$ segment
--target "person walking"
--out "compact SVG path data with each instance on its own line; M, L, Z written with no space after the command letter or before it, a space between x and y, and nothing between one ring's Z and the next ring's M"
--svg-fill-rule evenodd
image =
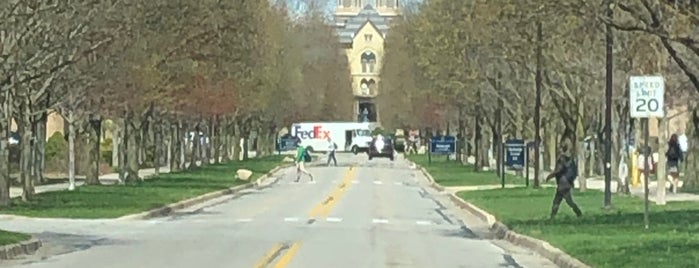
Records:
M295 182L299 182L300 179L302 174L306 174L310 177L310 181L313 182L314 180L313 176L310 172L305 169L305 165L304 164L311 161L311 157L307 147L302 146L304 145L299 145L297 148L297 152L295 160L296 160L297 173L297 177L295 181Z
M672 134L670 139L668 143L668 151L666 152L667 164L667 175L670 179L671 182L670 191L677 194L677 190L679 181L679 166L683 159L683 154L680 143L678 140L678 134Z
M560 153L556 163L556 168L546 178L546 182L555 177L557 183L557 187L552 206L550 218L553 220L558 212L560 205L563 200L570 206L578 217L582 217L582 212L578 206L574 201L572 195L572 189L574 185L574 181L577 176L577 166L573 157L568 155L568 146L564 144L561 147Z
M338 147L336 143L332 141L333 140L329 137L327 138L328 144L328 155L327 166L330 166L331 159L336 167L337 166L337 162L335 154L336 150Z

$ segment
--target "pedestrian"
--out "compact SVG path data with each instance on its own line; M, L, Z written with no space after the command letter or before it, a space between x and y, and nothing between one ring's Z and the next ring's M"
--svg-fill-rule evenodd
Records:
M555 170L550 173L546 178L546 182L555 177L556 179L557 187L552 206L550 218L554 219L559 210L560 204L564 199L569 206L570 206L578 217L582 217L582 213L580 209L574 201L572 195L572 189L574 185L574 181L577 176L577 166L573 157L569 155L568 145L564 144L561 147L557 161Z
M683 154L678 138L678 134L672 134L670 139L668 143L668 151L666 152L667 162L667 175L670 179L671 184L670 191L677 194L677 190L679 181L679 165L683 158Z
M327 166L330 166L331 159L333 161L335 166L337 166L337 161L335 155L336 150L338 147L336 143L332 141L333 140L329 137L327 138L328 144L328 155Z
M313 176L310 172L305 169L305 165L304 164L311 161L311 157L309 152L309 148L302 145L299 145L297 148L296 160L297 172L297 177L295 181L295 182L299 182L300 179L302 174L306 174L310 177L310 181L313 182L314 180Z

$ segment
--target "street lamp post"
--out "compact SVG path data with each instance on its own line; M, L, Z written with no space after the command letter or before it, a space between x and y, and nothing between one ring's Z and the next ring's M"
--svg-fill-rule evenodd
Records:
M613 69L613 32L611 25L607 22L606 27L606 78L605 101L606 106L605 113L605 127L604 131L605 141L604 172L605 178L604 207L609 209L612 205L611 198L611 169L612 165L611 161L612 151L612 105ZM607 0L606 13L608 19L612 19L613 15L612 4L612 0Z

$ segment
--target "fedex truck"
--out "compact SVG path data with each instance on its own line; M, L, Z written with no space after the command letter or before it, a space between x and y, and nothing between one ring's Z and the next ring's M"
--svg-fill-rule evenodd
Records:
M329 138L338 145L337 152L351 151L355 154L360 152L367 151L372 138L371 133L378 125L374 123L344 122L304 122L293 124L291 128L291 135L299 138L301 141L300 145L305 146L310 146L313 151L328 151L330 145L327 140Z

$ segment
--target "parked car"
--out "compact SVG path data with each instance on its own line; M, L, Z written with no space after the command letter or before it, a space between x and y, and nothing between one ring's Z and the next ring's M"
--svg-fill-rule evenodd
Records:
M393 139L386 137L378 136L373 138L369 146L368 155L370 161L375 157L384 157L389 158L392 162L394 159L394 148Z

